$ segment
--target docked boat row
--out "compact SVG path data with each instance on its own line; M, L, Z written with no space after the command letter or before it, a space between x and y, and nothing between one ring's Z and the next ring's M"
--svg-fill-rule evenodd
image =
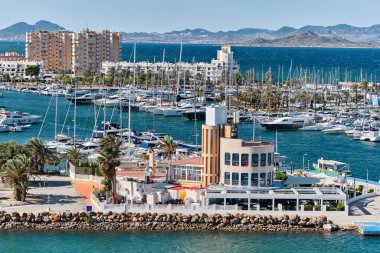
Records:
M369 115L367 112L354 112L350 112L342 113L343 112L335 113L334 112L328 113L306 113L294 115L290 114L284 117L266 120L261 122L261 126L269 130L301 130L305 132L312 131L319 131L324 134L329 134L338 135L340 134L348 136L355 140L358 140L374 142L380 142L379 129L380 131L380 117L377 111Z

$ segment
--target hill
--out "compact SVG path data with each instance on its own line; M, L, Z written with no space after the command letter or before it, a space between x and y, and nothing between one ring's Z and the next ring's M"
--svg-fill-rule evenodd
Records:
M66 29L56 24L43 20L41 20L32 25L25 22L19 22L15 24L0 30L0 40L25 40L25 33L28 32L34 31L39 29L44 30L54 31L55 30L66 30Z

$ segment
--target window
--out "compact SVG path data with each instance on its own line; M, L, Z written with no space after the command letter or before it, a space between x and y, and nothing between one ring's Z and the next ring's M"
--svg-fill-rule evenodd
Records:
M268 153L267 160L267 161L269 167L272 163L272 153Z
M258 173L252 173L251 176L251 186L258 186Z
M267 174L267 185L271 185L272 183L272 174L273 173L269 172Z
M242 173L241 176L241 185L243 186L247 186L248 184L248 173Z
M224 184L230 185L231 184L230 181L231 177L230 179L230 172L225 172Z
M266 153L262 153L260 156L260 165L261 167L265 167L266 165Z
M267 173L260 173L260 186L265 186L265 174Z
M232 165L235 166L239 166L239 154L237 153L233 153L232 160L233 158Z
M252 154L252 159L251 163L252 167L258 167L258 163L259 157L258 159L258 154Z
M234 173L236 172L232 173L232 185L238 185L239 183L239 173Z
M241 157L241 166L246 167L248 166L249 162L249 158L248 154L242 154Z
M225 165L230 165L231 163L231 154L229 153L225 153Z

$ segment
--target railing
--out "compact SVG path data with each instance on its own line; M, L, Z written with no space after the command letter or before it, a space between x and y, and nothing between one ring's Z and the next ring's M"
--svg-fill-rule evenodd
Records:
M376 192L372 192L374 193L365 194L352 198L347 200L347 205L351 204L355 202L366 198L375 197L377 195Z

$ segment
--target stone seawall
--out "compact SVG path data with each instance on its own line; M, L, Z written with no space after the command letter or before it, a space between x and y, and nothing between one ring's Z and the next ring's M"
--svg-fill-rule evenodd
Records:
M297 215L283 215L279 216L263 215L229 214L225 215L215 214L210 215L204 214L198 214L188 215L175 213L169 214L147 213L115 213L89 212L73 213L69 212L55 213L44 212L42 213L17 213L19 212L7 213L0 210L0 230L92 230L96 231L113 230L120 230L125 231L140 230L151 231L155 230L162 231L205 231L209 230L232 231L311 231L319 232L324 231L335 231L340 229L325 217L327 216L309 217L301 217Z

